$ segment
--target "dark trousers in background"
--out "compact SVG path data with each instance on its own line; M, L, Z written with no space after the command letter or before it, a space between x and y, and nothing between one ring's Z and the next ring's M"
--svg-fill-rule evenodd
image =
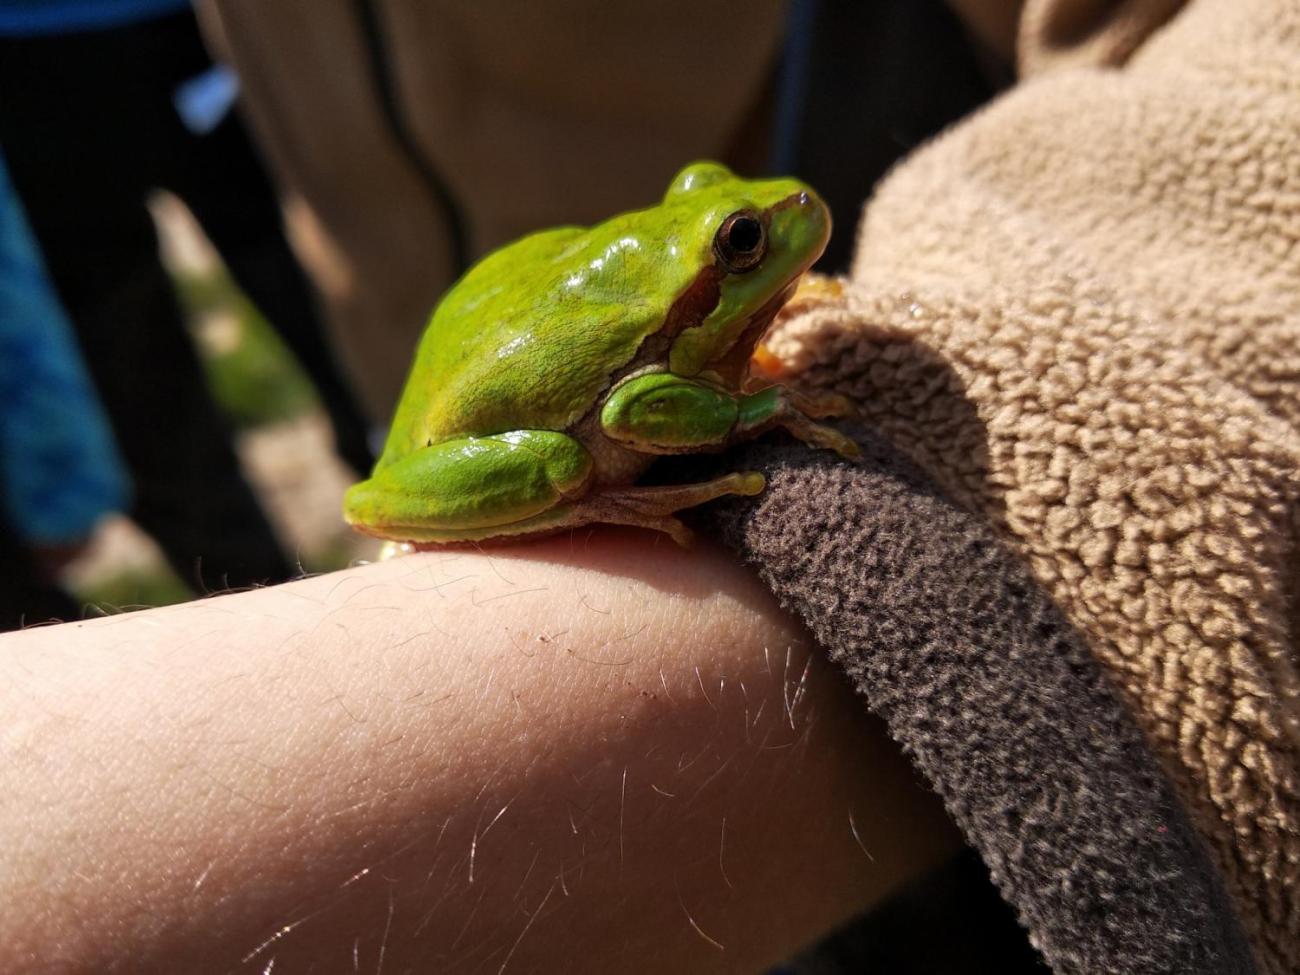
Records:
M0 632L53 621L63 621L81 618L81 608L53 582L45 579L33 551L8 524L4 515L0 512Z
M317 387L335 428L339 453L361 473L371 465L365 426L329 350L307 281L287 245L275 192L239 119L229 114L210 134L196 135L184 126L171 100L177 86L211 67L190 12L121 28L54 37L0 38L0 144L56 288L72 320L137 489L132 516L155 538L186 582L208 588L284 580L293 573L237 464L229 428L211 400L174 291L158 256L158 240L144 201L155 188L170 189L188 204L239 284L285 340Z

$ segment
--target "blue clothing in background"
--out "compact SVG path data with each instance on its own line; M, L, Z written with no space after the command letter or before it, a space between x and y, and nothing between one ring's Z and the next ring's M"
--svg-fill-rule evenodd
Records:
M23 36L70 33L109 28L172 14L189 7L191 0L0 0L0 35Z
M84 540L102 515L127 508L129 481L107 421L86 370L70 324L48 280L16 194L0 158L0 502L11 526L31 544L69 544Z

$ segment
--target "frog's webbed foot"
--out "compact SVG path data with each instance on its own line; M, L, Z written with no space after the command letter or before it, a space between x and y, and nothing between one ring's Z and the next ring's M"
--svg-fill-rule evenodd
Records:
M621 488L601 491L574 505L574 511L585 521L637 526L665 532L683 547L689 546L693 538L692 532L679 520L673 516L675 512L729 495L753 496L761 493L766 485L762 474L749 471L732 473L710 480L691 484Z
M847 397L837 393L826 391L811 392L807 393L781 386L782 391L793 408L809 417L816 418L845 418L858 416L858 410L854 403Z
M850 416L857 412L847 398L835 393L804 394L779 386L772 386L740 398L740 416L732 435L732 439L743 439L755 436L778 426L796 438L814 447L830 449L849 459L857 459L861 452L857 443L834 428L814 422L814 418Z

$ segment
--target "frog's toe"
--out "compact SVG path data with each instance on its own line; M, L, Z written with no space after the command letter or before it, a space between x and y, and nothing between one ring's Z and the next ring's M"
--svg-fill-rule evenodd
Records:
M861 448L855 441L834 428L823 425L812 425L815 433L815 445L822 448L833 450L842 457L851 460L855 460L861 457Z
M831 434L830 441L824 445L835 451L842 457L849 460L859 460L862 455L862 449L856 441L830 428L822 427Z
M731 472L709 481L677 485L637 486L605 490L574 506L586 520L643 527L666 533L685 548L692 544L694 533L673 514L728 495L753 496L765 490L766 480L761 473L755 471Z
M412 543L406 542L399 542L391 540L386 540L382 543L377 556L376 561L385 561L415 551L415 547Z
M791 414L783 419L781 424L792 436L813 447L832 450L846 459L855 460L861 456L861 449L857 443L833 427L816 423L801 414Z
M673 541L683 548L689 548L693 546L695 539L695 533L680 520L674 517L669 517L663 519L653 527L669 535Z
M792 405L807 416L815 418L848 418L857 416L859 412L854 402L844 395L830 391L810 392L792 391L790 394Z

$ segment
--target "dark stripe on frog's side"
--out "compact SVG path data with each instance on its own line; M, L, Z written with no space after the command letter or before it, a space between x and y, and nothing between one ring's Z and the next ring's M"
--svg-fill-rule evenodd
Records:
M654 456L630 450L607 438L601 429L599 412L610 390L625 377L665 360L672 340L685 329L699 325L718 304L723 271L715 264L700 271L690 285L673 303L661 328L647 336L631 360L611 374L608 382L588 411L568 429L570 434L583 443L595 460L594 468L602 485L618 485L631 484L653 463Z
M673 340L685 329L699 326L717 306L721 293L721 283L724 273L716 263L702 269L688 287L673 303L662 327L645 338L632 360L611 374L609 384L601 395L622 378L649 365L665 361Z
M654 364L666 362L672 342L684 331L700 326L717 307L721 298L722 284L728 273L719 257L714 262L701 270L689 287L675 300L661 328L647 336L631 361L611 374L609 382L592 407L574 427L578 427L599 409L610 389L622 379ZM751 316L744 329L728 349L707 366L737 387L747 368L753 349L779 310L789 299L802 275L798 275ZM765 230L769 230L773 215L801 202L806 194L796 193L781 200L760 214Z

